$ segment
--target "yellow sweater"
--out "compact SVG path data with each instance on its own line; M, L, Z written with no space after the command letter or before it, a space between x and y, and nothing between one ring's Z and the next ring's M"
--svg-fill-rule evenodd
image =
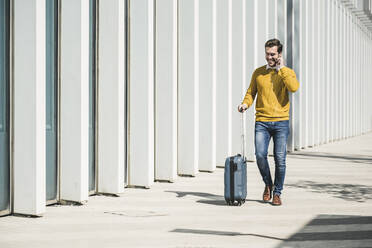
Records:
M257 93L256 110L256 121L276 121L289 120L289 114L290 104L288 95L288 91L295 92L299 87L299 83L293 70L287 67L283 67L278 72L273 69L266 69L266 65L256 69L253 74L250 85L242 103L246 104L249 108L252 105Z

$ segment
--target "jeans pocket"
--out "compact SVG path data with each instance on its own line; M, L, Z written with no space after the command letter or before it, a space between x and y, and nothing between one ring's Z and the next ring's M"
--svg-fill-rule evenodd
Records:
M279 126L284 127L289 127L289 120L285 120L283 121L279 121L278 124Z

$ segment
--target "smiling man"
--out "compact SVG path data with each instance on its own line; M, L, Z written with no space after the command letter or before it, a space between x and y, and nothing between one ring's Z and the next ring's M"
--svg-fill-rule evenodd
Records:
M255 138L255 151L257 164L261 175L265 185L263 196L263 202L269 202L272 198L272 204L278 206L282 204L281 195L283 187L286 169L286 161L287 141L289 133L289 113L290 105L288 91L295 92L299 87L295 72L291 69L285 66L282 56L282 45L278 39L270 39L265 44L265 50L267 65L257 68L253 73L250 85L247 91L243 101L238 107L238 112L245 112L252 104L257 94L256 107ZM275 180L273 184L267 157L269 142L272 136L274 144L275 174Z

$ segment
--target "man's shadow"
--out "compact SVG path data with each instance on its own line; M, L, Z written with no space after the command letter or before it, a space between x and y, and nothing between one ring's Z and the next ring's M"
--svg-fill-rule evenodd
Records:
M203 198L195 202L205 204L211 205L222 206L228 206L223 196L209 193L199 192L178 191L165 191L165 192L178 194L177 195L177 198L182 198L188 196L188 195ZM266 204L265 202L258 200L250 199L246 199L246 202L256 202Z

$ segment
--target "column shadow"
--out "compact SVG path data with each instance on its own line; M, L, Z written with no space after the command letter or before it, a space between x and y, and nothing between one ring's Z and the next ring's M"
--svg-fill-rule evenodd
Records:
M299 181L294 184L286 184L287 187L304 189L312 192L319 193L324 193L329 194L336 198L338 198L349 201L364 202L369 201L367 200L372 200L372 188L371 186L356 184L342 184L320 183L312 181Z
M347 154L324 153L319 152L292 152L287 155L290 157L294 157L297 159L307 159L312 158L310 159L325 160L333 160L346 162L350 162L358 164L372 164L372 156L363 155Z
M223 196L209 193L201 192L181 191L166 191L164 192L171 193L175 193L177 196L177 198L182 198L188 196L194 196L202 198L202 199L195 201L198 203L219 206L228 206ZM256 202L266 204L265 202L258 200L250 199L246 199L246 202Z
M357 248L355 247L363 248L372 247L372 216L356 216L334 215L319 215L308 223L297 232L284 241L278 246L275 248L296 247L309 247L346 248Z
M206 229L178 228L171 230L170 232L190 235L200 235L221 236L234 237L238 236L257 237L265 239L278 240L282 242L275 248L292 248L296 247L307 248L321 247L334 248L368 248L372 247L372 216L357 216L335 215L319 215L310 221L297 232L293 234L288 238L275 237L273 236L256 233L247 233L226 231Z
M270 236L257 234L249 233L234 232L222 231L211 230L199 229L183 229L179 228L177 229L171 230L170 232L180 233L191 234L207 235L226 236L250 236L264 238L268 239L281 240L285 240L280 238Z

